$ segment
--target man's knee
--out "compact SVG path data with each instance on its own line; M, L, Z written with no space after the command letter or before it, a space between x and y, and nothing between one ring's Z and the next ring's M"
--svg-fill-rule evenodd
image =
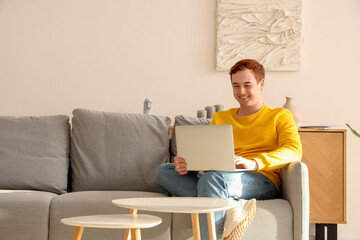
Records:
M174 164L172 163L165 163L159 166L161 167L158 168L158 172L165 172L170 171L175 169Z
M165 177L165 179L167 175L171 174L175 171L174 164L170 163L167 163L160 165L160 167L159 167L156 175L156 179L158 183L162 181L161 180Z

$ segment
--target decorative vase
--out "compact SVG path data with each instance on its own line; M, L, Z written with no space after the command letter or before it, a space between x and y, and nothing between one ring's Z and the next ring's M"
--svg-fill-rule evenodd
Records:
M302 120L302 116L300 112L296 106L295 106L293 102L293 98L289 97L286 97L286 101L284 105L283 104L283 108L288 109L292 114L294 119L297 126L298 127L300 127Z
M215 112L222 111L224 110L224 105L218 104L213 106L215 107Z
M215 107L213 106L205 106L205 110L207 111L207 118L210 119L212 118L214 113L215 113Z
M197 110L197 118L207 118L207 111L205 110Z

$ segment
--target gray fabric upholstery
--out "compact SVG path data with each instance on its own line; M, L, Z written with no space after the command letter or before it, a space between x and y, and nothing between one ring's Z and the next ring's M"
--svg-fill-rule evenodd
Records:
M36 190L47 191L57 193L66 193L67 186L69 158L70 132L69 118L67 116L59 115L57 116L27 117L0 117L0 189Z
M158 167L169 160L169 130L171 121L168 117L151 115L135 114L111 113L80 109L73 110L72 129L71 166L72 185L73 191L96 190L113 190L162 191L156 182L155 178Z
M292 208L288 200L281 199L272 199L274 200L257 201L257 209L255 217L253 221L250 225L243 237L244 240L266 239L267 240L293 240L293 215Z
M53 193L34 191L7 190L0 190L0 240L23 240L27 239L46 240L48 239L49 215L50 201L57 195Z
M71 239L75 227L64 225L59 221L63 218L78 216L102 214L110 214L129 213L129 209L118 207L112 204L111 201L115 199L138 197L168 197L165 194L157 193L134 191L88 191L84 192L75 192L62 195L57 197L52 201L50 211L50 231L49 240L58 240ZM137 211L140 213L153 215L162 218L162 223L159 225L152 228L141 230L142 239L155 240L168 240L171 236L171 213L162 213L143 211ZM114 229L85 228L83 235L83 239L90 240L115 240L122 239L124 235L124 230Z
M114 199L136 197L167 197L167 195L153 191L161 191L154 180L158 166L169 159L169 142L168 135L170 118L152 115L109 113L78 109L74 110L72 147L71 154L72 174L75 192L58 195L66 190L69 150L69 124L67 116L34 117L0 117L0 190L0 203L0 240L22 240L26 239L47 240L71 239L75 228L61 223L62 218L82 215L128 213L128 209L117 207L110 202ZM308 171L306 165L298 161L282 169L282 187L283 199L257 201L257 212L254 220L242 239L307 240L309 235L309 194ZM140 211L138 212L162 217L163 223L155 227L142 230L143 239L159 240L172 239L192 239L191 219L189 214L175 214ZM85 228L83 239L92 240L99 239L110 240L123 238L124 230L110 229ZM211 120L177 115L175 119L175 129L172 142L171 151L176 154L176 126L182 125L209 124ZM94 189L110 191L81 191ZM24 191L27 189L43 190L41 191Z
M174 128L172 135L171 144L171 155L172 159L177 155L176 138L176 126L191 125L209 125L211 121L211 119L202 118L192 117L183 115L179 115L175 117Z
M309 237L309 216L310 212L309 201L309 185L308 168L304 163L300 162L294 162L282 169L282 192L283 198L289 200L292 206L294 214L294 220L293 218L294 228L294 240L307 240Z
M269 240L293 240L293 225L292 221L293 217L292 209L290 204L287 200L279 199L272 199L274 200L257 201L257 209L255 217L242 239L247 240L260 240L264 239ZM173 240L188 240L192 239L192 227L190 214L173 214Z

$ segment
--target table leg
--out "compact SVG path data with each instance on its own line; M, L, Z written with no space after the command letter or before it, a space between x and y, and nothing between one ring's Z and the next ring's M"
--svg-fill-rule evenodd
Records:
M198 214L196 213L191 213L192 226L193 234L193 239L195 240L199 240L201 239L200 235L199 218Z
M140 229L131 229L131 239L134 240L141 240L141 234Z
M318 240L325 240L325 225L323 224L316 224L316 234L315 239Z
M335 240L339 239L337 237L337 224L328 224L327 227L327 236L328 240Z
M216 240L216 234L215 225L214 216L214 212L209 212L211 213L207 213L208 228L209 232L209 240Z
M131 238L130 229L126 229L125 231L124 240L130 240ZM130 210L129 214L133 214L136 215L137 213L137 209L130 209Z
M72 240L79 240L83 237L82 236L84 230L84 227L82 226L76 226L75 229Z
M316 224L316 234L315 239L318 240L325 240L325 230L327 234L326 240L337 240L337 224Z

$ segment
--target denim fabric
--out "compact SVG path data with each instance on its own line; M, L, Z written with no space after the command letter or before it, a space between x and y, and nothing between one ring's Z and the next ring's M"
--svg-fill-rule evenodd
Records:
M236 172L229 172L211 171L198 173L194 172L189 172L185 175L179 175L175 170L174 163L166 163L161 165L156 176L158 184L164 189L172 195L180 197L207 197L222 198L245 199L250 199L254 198L258 200L272 199L278 197L280 193L271 181L260 173L254 171ZM222 234L224 229L225 211L214 213L217 238L222 240ZM209 239L206 215L201 213L199 217L201 235L202 239Z

